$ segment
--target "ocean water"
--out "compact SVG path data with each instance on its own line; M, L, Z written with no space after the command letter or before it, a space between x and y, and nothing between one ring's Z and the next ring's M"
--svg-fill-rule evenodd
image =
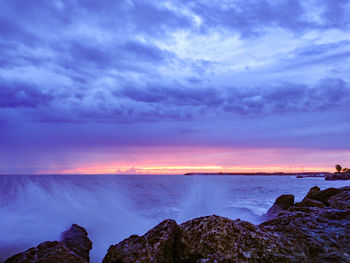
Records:
M93 243L91 254L92 262L100 262L111 244L115 244L133 234L143 234L164 219L172 218L181 223L195 217L215 214L233 219L247 220L257 224L261 222L260 216L266 212L280 194L295 194L296 201L300 201L311 187L316 185L323 189L330 187L339 187L349 185L348 181L326 181L322 178L308 178L298 179L293 176L192 176L170 175L0 175L0 263L9 256L35 246L44 241L51 241L60 239L60 233L67 229L74 223L81 225L87 230Z

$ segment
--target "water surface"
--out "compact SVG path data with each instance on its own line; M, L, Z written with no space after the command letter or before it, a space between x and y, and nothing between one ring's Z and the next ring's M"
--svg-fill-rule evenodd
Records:
M100 262L110 245L116 243L133 234L141 235L164 219L172 218L181 223L198 216L204 216L214 214L234 219L238 218L256 223L260 222L259 215L264 214L280 194L295 194L296 201L300 201L311 187L316 185L323 189L329 187L339 187L349 185L348 181L326 181L322 178L308 178L298 179L293 176L193 176L171 175L0 175L0 262L15 253L23 251L44 241L59 240L61 232L69 228L71 224L76 223L86 228L93 243L92 262Z

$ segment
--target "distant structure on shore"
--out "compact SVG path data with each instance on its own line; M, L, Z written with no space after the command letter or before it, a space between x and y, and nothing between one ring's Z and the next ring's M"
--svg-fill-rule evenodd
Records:
M335 166L336 172L334 174L330 174L326 176L325 180L350 180L350 169L348 168L342 168L342 166L338 164L336 165Z
M217 173L186 173L183 175L235 175L254 176L258 176L256 175L263 176L277 176L275 175L282 176L294 176L313 177L324 177L329 174L331 173L327 172L287 172L289 173L282 172L278 172L268 173L264 172L246 173L229 173L219 172Z
M336 172L335 173L325 172L287 172L288 173L282 172L278 172L268 173L264 172L244 173L227 173L223 172L211 173L185 173L184 175L192 176L196 175L219 176L233 176L237 175L238 177L239 175L248 176L296 176L296 178L319 177L324 177L326 181L327 180L350 180L350 169L348 168L344 168L340 165L339 164L335 165Z

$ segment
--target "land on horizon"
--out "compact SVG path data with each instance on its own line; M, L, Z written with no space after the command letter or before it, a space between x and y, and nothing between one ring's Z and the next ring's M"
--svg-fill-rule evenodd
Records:
M195 173L189 172L191 173L186 173L183 175L263 175L261 176L267 175L265 176L272 175L282 175L280 176L287 175L303 175L316 176L318 175L320 177L333 173L327 172L258 172L246 173L248 172L242 173L232 173L220 172L216 173L196 172Z

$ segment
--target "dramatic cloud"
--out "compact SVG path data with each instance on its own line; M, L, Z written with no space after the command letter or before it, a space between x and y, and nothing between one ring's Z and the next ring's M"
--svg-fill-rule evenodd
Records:
M91 150L102 153L106 147L122 146L173 147L181 145L240 148L261 148L350 149L348 140L350 116L350 1L316 0L300 1L296 0L276 1L272 0L194 1L172 0L158 3L140 0L74 1L21 1L0 1L0 154L3 158L0 165L4 172L18 151L26 152L16 163L17 171L35 171L30 155L46 153L48 148L79 152Z

